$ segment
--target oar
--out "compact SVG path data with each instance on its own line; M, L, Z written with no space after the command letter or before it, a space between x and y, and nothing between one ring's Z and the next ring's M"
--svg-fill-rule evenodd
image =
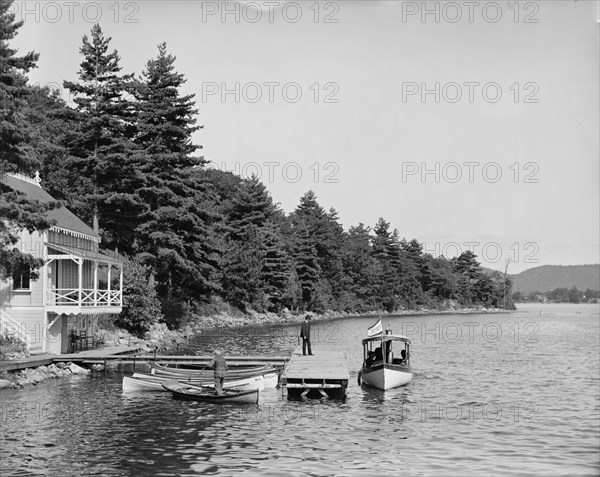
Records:
M201 390L214 389L209 386L206 386L198 385L183 381L183 382L179 381L181 382L179 383L185 383L185 386L195 389Z

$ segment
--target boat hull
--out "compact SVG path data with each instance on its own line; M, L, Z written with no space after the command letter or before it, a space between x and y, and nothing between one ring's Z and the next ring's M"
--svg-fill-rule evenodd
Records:
M264 381L264 386L266 389L271 388L275 388L278 386L279 382L279 373L276 371L272 372L270 372L263 375Z
M386 390L404 386L411 382L413 375L411 368L396 365L386 364L382 364L372 367L363 367L361 370L361 378L363 383L369 386L382 390Z
M224 389L224 394L219 395L199 389L182 385L184 384L170 382L162 385L164 388L172 393L175 398L186 400L208 402L219 404L231 403L244 404L257 404L259 401L259 395L260 391L258 389L254 390L238 391Z

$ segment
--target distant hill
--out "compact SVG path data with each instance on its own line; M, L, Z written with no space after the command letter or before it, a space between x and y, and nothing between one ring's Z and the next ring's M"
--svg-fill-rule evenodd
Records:
M513 281L513 291L520 291L525 294L537 291L542 292L552 291L557 288L571 288L574 286L582 291L587 289L600 290L600 264L593 265L575 265L571 266L549 265L540 266L526 270L518 274L510 276Z

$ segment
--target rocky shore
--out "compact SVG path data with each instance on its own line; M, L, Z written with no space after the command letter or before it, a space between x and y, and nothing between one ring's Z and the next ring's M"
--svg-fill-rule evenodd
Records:
M7 372L0 376L0 389L9 388L20 388L29 385L34 385L42 382L48 379L59 378L67 376L88 374L92 372L71 362L67 363L62 363L52 364L48 366L42 366L35 368L28 368L15 372Z
M301 323L308 313L312 316L313 321L322 321L336 319L371 316L377 317L392 316L410 316L444 314L496 313L508 313L508 310L492 308L474 307L461 307L452 305L446 308L436 309L423 308L408 310L398 310L391 313L382 310L360 313L334 312L317 313L309 312L293 314L286 310L280 314L270 313L259 313L253 312L240 316L236 316L225 313L202 318L202 322L189 325L187 331L200 332L207 329L240 327L250 325L255 326L292 323Z

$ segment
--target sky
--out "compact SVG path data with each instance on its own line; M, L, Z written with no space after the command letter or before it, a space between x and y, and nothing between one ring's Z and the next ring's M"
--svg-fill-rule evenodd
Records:
M312 189L324 209L335 208L345 229L363 223L372 227L381 216L403 237L422 241L425 252L450 257L471 249L484 266L513 273L544 264L569 265L600 263L600 190L599 1L584 0L438 2L386 1L262 1L226 2L145 0L136 2L116 1L15 2L11 10L26 23L13 43L21 53L32 50L41 53L37 68L30 75L30 82L62 88L62 80L75 80L82 58L79 52L83 38L97 22L119 53L124 73L140 74L148 60L156 56L158 43L165 42L178 70L188 79L181 93L197 95L198 123L205 126L193 136L211 166L245 175L257 174L286 213L294 210L303 194ZM68 102L68 89L60 92Z

